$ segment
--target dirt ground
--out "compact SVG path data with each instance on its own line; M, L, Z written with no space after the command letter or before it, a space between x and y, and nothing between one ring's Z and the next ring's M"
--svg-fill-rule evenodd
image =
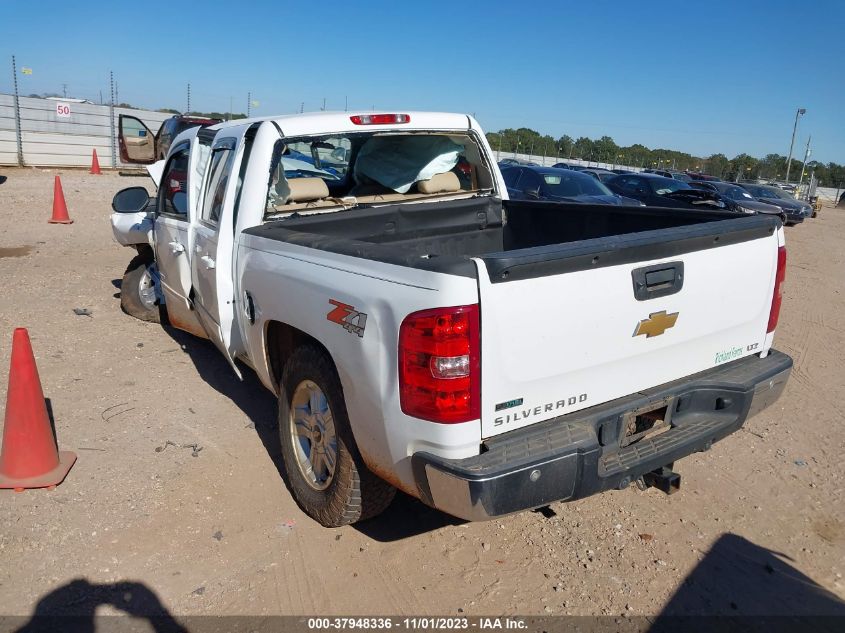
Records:
M0 399L5 397L12 328L28 327L61 448L76 451L79 458L65 482L53 491L0 492L0 614L75 613L103 605L98 612L129 610L120 600L130 587L139 610L187 614L611 614L628 616L667 613L764 614L845 613L845 512L842 459L845 442L845 382L841 363L845 355L845 211L825 207L818 218L786 230L789 258L785 300L775 345L796 361L783 399L711 450L675 464L683 479L681 491L673 496L632 488L485 523L461 523L401 494L384 516L359 525L330 531L313 522L299 510L281 480L274 432L275 400L249 371L240 383L216 350L204 341L131 318L119 310L119 282L133 252L114 243L108 219L112 195L120 188L147 183L146 179L69 170L0 169L0 367ZM73 225L49 225L54 174L60 173ZM91 316L75 316L73 308L88 308Z

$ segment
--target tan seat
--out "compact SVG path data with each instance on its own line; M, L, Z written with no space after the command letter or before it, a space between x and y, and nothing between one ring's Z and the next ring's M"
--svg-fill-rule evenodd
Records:
M288 184L290 192L286 203L292 203L313 202L321 200L329 196L329 191L325 182L321 178L315 177L310 178L293 178L288 180Z
M448 193L461 191L460 182L456 174L452 172L447 172L434 175L431 179L416 182L419 193L427 194Z

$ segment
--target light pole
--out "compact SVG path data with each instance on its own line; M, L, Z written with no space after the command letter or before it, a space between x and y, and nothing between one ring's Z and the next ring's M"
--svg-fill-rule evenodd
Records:
M800 116L804 115L806 112L806 108L799 108L796 113L792 136L790 146L787 162L786 179L786 183L789 184L789 175L791 166L791 162L795 137L797 129L798 120Z

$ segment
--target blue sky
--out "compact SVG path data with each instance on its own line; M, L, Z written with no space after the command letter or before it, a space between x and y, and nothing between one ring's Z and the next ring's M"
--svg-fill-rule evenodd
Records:
M69 2L5 0L0 23L0 54L7 70L0 73L0 92L11 92L11 55L16 54L18 65L33 68L33 75L18 75L21 93L61 92L66 82L69 96L108 100L109 70L114 70L121 100L140 107L186 107L186 83L191 82L192 109L226 111L233 97L236 111L245 111L248 91L260 104L255 114L274 114L319 109L325 97L328 109L361 109L473 111L485 130L525 126L555 136L611 136L619 144L676 149L704 156L714 153L787 154L795 109L807 108L796 141L797 155L811 133L815 160L845 163L845 7L843 0L794 1L770 0L685 2L588 0L539 3L489 0L485 2L300 2L122 2Z

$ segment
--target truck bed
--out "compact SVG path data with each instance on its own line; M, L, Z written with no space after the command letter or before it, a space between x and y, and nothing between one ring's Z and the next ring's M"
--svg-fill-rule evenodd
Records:
M383 206L285 218L247 229L245 233L326 251L403 266L476 278L477 270L470 258L483 258L493 283L661 257L754 239L774 232L778 221L762 216L738 217L732 213L714 211L531 201L502 201L496 198L478 197L469 199Z

